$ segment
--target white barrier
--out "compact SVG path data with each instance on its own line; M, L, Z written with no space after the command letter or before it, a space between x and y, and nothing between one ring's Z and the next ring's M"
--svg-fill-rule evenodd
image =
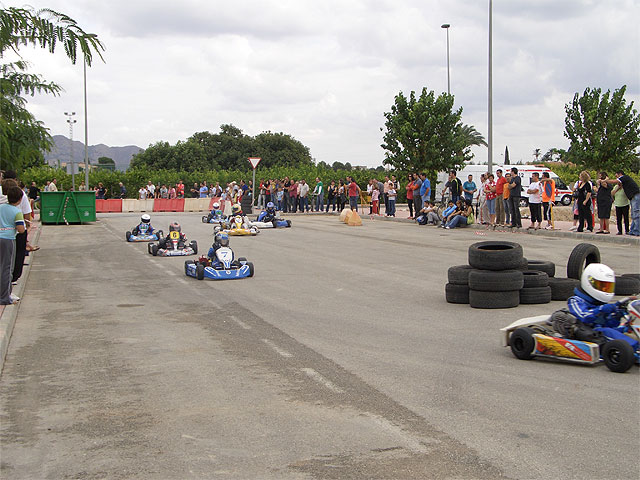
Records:
M194 212L209 211L209 206L211 199L209 198L185 198L184 212Z
M154 200L152 199L141 200L139 199L122 199L122 212L153 212L153 208Z

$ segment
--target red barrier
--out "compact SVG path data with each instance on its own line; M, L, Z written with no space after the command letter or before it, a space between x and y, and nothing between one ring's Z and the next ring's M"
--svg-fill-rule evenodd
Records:
M96 213L105 213L122 212L122 199L96 199Z
M211 211L213 208L213 203L218 202L221 204L221 210L222 208L222 202L220 201L220 197L212 197L210 202L209 205L209 210Z
M154 200L153 212L183 212L185 200L183 199L158 199L158 198Z

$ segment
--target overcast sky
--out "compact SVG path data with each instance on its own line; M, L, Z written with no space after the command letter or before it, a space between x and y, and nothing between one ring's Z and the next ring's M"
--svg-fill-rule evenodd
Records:
M94 0L32 0L28 3L36 8L50 8L73 17L85 31L96 33L106 46L105 63L98 61L88 70L89 144L136 145L144 148L158 141L178 142L199 131L219 132L219 125L230 122L251 136L267 131L288 133L309 147L315 160L377 166L384 160L381 127L397 93L426 88L439 94L447 90L446 33L441 24L450 23L451 92L463 110L463 122L472 125L488 138L488 0L363 0L335 1L283 0L273 1L137 0L98 2ZM588 86L612 90L627 84L627 100L640 106L640 0L494 0L493 7L493 105L494 162L500 163L507 144L512 161L530 161L534 148L569 147L564 135L564 105ZM29 108L55 134L69 135L64 111L77 111L74 139L84 140L82 64L72 65L62 50L54 54L23 47L22 56L32 62L31 73L39 73L65 88L60 98L38 96L29 100ZM487 161L487 148L475 148L475 162ZM25 4L4 1L5 7Z

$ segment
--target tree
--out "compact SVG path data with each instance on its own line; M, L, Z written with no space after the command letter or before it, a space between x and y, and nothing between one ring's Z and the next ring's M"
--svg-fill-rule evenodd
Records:
M462 125L459 129L459 135L463 138L465 147L476 146L488 146L482 134L477 131L474 126L470 125Z
M509 165L510 163L509 155L508 146L505 146L504 163L505 165Z
M541 149L539 148L535 148L533 152L533 156L535 157L535 160L537 163L541 154Z
M461 122L462 107L453 111L454 97L448 94L442 94L436 98L434 92L423 88L421 95L417 98L413 90L407 99L401 92L396 96L390 112L383 113L386 119L382 148L386 151L383 163L404 171L424 171L434 186L438 172L462 167L466 161L472 158L469 143L471 139L477 139L476 135L465 136L465 132L470 133L473 127L465 128Z
M53 142L47 130L27 109L25 95L34 95L38 93L57 95L61 92L61 87L52 82L45 82L39 75L27 74L28 63L21 60L0 64L2 75L0 82L0 165L6 164L15 168L36 162L42 155L42 150L49 150ZM90 34L83 31L74 20L67 16L49 9L35 10L29 7L0 9L0 59L9 51L19 55L20 47L30 45L45 48L54 54L56 46L62 44L67 57L75 64L79 52L87 65L91 65L94 51L102 58L101 51L105 49L95 34Z
M614 171L619 169L636 172L640 170L639 154L640 140L640 117L633 107L633 101L628 106L624 97L626 84L619 89L615 90L612 95L608 89L602 96L600 88L587 88L581 96L576 92L571 103L565 105L566 118L564 135L570 140L570 146L567 153L574 162L586 169L599 171L604 170Z

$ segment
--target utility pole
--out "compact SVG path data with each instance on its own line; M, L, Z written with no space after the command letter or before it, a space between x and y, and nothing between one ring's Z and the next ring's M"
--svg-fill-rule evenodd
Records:
M67 123L69 123L69 135L71 144L70 147L70 160L72 172L72 190L76 191L75 190L75 167L74 155L73 132L73 125L78 121L72 118L72 117L76 115L76 112L67 113L69 112L64 112L64 115L67 116Z

